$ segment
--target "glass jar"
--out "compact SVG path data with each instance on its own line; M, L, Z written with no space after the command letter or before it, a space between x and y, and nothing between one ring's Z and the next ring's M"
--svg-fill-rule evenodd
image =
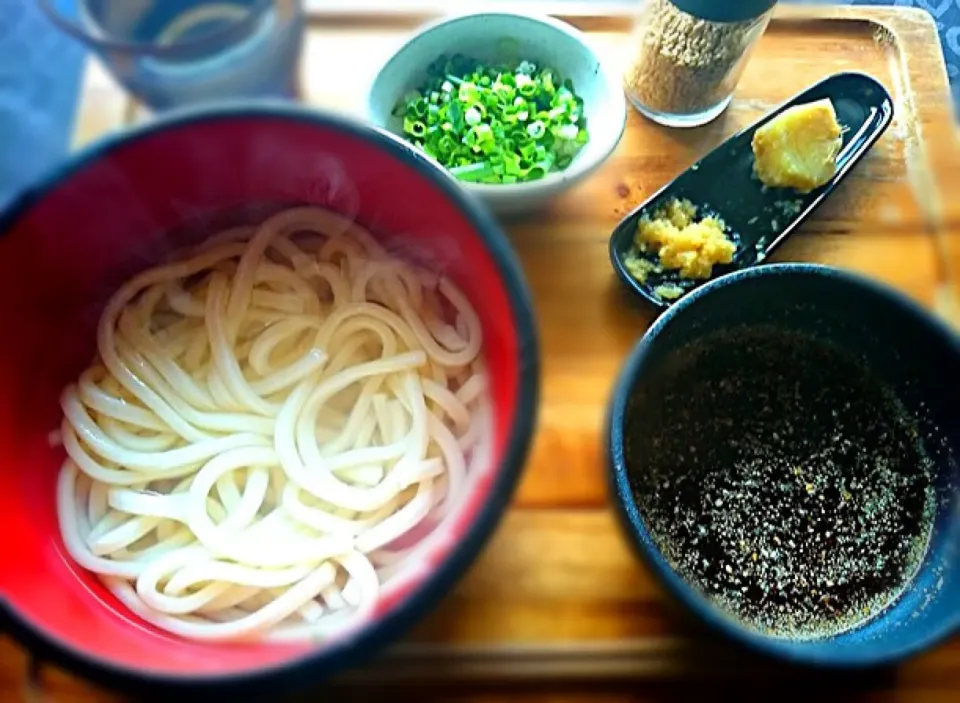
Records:
M736 2L717 2L713 0L644 0L630 42L629 55L624 78L624 88L629 101L643 114L658 123L673 127L693 127L702 125L718 117L728 106L752 50L768 25L777 0L740 0Z
M220 99L261 98L295 99L297 95L298 69L306 22L302 0L78 0L67 4L77 12L66 12L59 0L36 0L56 25L96 52L116 80L146 106L156 111Z

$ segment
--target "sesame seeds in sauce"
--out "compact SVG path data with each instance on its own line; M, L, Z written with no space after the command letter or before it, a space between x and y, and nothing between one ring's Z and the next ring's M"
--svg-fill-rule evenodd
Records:
M800 335L762 329L744 333L715 335L676 355L639 400L627 431L627 453L637 502L656 543L673 567L713 602L755 629L774 636L807 639L829 636L857 626L875 616L899 597L923 560L932 525L935 500L931 480L932 469L915 426L890 389L844 352Z

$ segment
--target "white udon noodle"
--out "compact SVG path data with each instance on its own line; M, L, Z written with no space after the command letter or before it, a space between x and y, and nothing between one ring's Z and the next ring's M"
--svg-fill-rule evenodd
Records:
M137 274L110 299L99 322L97 359L61 396L63 419L59 435L68 456L59 475L57 501L62 540L76 563L100 576L119 600L152 624L186 638L209 640L293 640L329 638L366 622L380 597L418 570L443 533L474 475L488 459L491 428L478 316L453 282L392 257L356 222L324 209L305 207L285 210L255 227L239 227L223 232L165 265Z

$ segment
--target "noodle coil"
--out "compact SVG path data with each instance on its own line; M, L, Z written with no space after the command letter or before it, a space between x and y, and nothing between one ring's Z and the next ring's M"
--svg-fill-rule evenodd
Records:
M489 457L490 423L479 317L454 282L390 256L368 231L344 216L314 206L283 210L257 226L232 228L127 281L108 301L97 328L97 359L60 395L63 415L59 436L67 456L58 478L57 505L63 544L76 563L98 575L121 602L155 626L186 638L215 641L317 639L348 631L367 620L383 593L426 568L421 557L446 539L444 527Z

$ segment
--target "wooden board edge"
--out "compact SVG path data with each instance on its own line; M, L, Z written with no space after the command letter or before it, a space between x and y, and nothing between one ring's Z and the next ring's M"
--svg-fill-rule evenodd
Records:
M458 645L398 645L357 669L336 676L328 685L352 689L379 688L388 685L412 685L425 686L466 685L581 682L596 684L619 682L649 683L686 680L747 681L782 680L792 672L788 664L761 658L736 646L717 641L708 643L673 638L669 639L641 639L552 644ZM93 694L107 691L79 676L29 656L22 671L24 696L27 701L47 701L46 680L51 672L65 676L77 693Z
M960 226L960 207L949 208L945 199L960 156L960 130L954 118L949 79L935 21L930 14L918 8L876 9L874 20L900 48L896 55L901 69L893 73L908 82L900 91L905 99L903 106L908 112L907 121L912 127L908 153L908 173L925 218L926 229L934 244L941 282L933 310L954 327L960 327L960 261L953 250L956 246L948 241L948 232ZM910 35L912 51L906 52L901 48Z
M598 31L625 31L629 29L634 12L632 6L623 2L603 2L553 3L541 1L511 3L501 8L482 3L464 2L457 3L455 12L438 9L438 4L429 0L419 2L405 1L386 3L374 10L369 6L356 7L348 2L326 2L317 5L307 4L307 14L309 22L322 22L327 27L340 25L355 26L407 28L437 20L445 16L461 15L476 12L504 12L533 15L549 15L567 22L583 30Z
M718 652L703 657L705 647L692 641L676 638L645 639L549 644L510 644L481 646L401 644L359 671L346 673L337 682L352 686L378 686L387 683L416 682L442 683L543 681L584 680L644 680L707 675L712 672L728 674L732 671L747 674L749 667L730 666L733 662L726 656L722 667L702 666L704 661L716 662Z
M318 695L341 692L350 696L349 700L368 700L356 697L383 692L385 685L402 686L408 690L452 692L460 699L469 685L471 694L516 693L524 691L562 693L610 691L623 687L625 691L637 692L639 686L670 685L673 693L681 686L702 685L731 687L735 690L762 685L781 691L784 685L811 686L810 670L755 656L743 657L737 648L717 643L710 649L675 643L652 647L641 641L599 643L583 647L558 646L551 649L522 647L501 648L498 652L458 649L455 655L439 659L414 651L390 652L371 668L350 672L329 682L324 688L305 692L294 700L314 700ZM955 645L945 644L902 667L853 671L841 669L816 671L815 689L849 693L890 690L956 693ZM27 660L18 686L23 703L39 703L56 700L121 701L119 695L61 671ZM678 669L670 663L680 657L698 657L702 665L696 669ZM498 664L505 656L511 660L495 670L485 664L490 656ZM450 663L462 658L464 664ZM661 659L669 653L671 660ZM955 700L945 695L942 700Z

